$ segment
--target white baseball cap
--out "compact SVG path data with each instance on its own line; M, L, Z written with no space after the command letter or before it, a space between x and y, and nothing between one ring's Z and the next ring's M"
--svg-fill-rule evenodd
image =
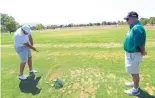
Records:
M29 34L31 34L32 31L31 30L29 25L23 25L21 28L26 32Z

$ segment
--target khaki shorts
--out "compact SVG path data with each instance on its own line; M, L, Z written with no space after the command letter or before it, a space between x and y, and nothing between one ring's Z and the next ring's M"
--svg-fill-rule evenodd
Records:
M26 62L24 63L28 62L28 58L31 57L32 57L32 55L31 51L28 47L24 46L20 47L15 47L15 49L18 54L20 58L21 63Z
M142 60L142 56L140 52L130 53L126 52L125 55L125 64L126 72L130 74L138 74L139 72L139 64L140 64Z

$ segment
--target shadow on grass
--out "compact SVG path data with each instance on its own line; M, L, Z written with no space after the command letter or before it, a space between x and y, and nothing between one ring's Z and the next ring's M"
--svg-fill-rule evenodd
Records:
M26 80L21 80L20 85L19 83L19 87L21 91L22 92L26 93L30 93L34 95L35 95L40 93L41 89L37 88L38 83L41 78L41 76L36 78L35 80L35 75L34 74L30 74L27 78Z
M139 98L155 98L155 96L148 94L145 90L144 92L141 88L140 90L140 95L136 96Z

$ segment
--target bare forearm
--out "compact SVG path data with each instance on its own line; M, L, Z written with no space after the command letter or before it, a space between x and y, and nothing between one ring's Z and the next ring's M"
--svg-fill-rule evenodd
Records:
M33 47L33 40L31 38L30 43Z
M35 48L31 45L28 43L23 44L26 46L27 46L27 47L32 49L35 50Z
M140 47L140 52L145 52L145 46L140 46L139 49Z
M145 46L140 46L139 49L140 47L140 51L143 56L146 55Z
M29 35L29 40L31 45L33 46L33 39L31 35Z

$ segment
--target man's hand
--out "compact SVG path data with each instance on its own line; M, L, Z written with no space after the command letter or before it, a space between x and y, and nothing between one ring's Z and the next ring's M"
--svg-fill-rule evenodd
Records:
M33 50L37 52L39 51L34 47L34 49Z
M147 52L141 52L142 57L143 56L147 55Z
M148 55L147 54L147 52L145 50L145 46L140 46L140 51L142 56Z
M38 50L27 42L28 43L24 43L24 45L33 50L37 52L38 52Z

